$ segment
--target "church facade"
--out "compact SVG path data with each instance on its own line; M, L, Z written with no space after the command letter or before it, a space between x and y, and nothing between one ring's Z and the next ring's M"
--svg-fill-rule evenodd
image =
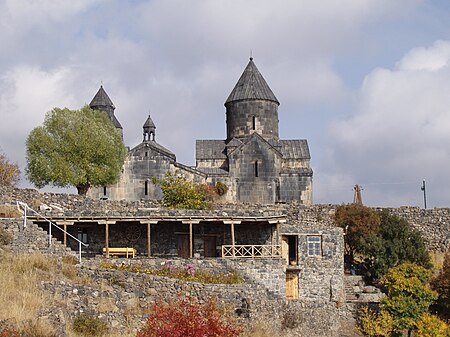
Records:
M279 136L278 107L280 103L257 68L252 58L225 102L227 135L226 140L196 140L196 167L190 167L177 162L175 154L156 142L156 126L149 115L143 126L143 142L129 150L119 182L115 185L91 189L89 193L90 197L118 200L162 199L162 192L158 185L153 183L155 179L163 179L167 172L183 176L198 183L204 183L212 185L222 182L228 187L227 193L222 197L224 202L243 202L267 204L297 201L306 205L312 205L312 170L310 166L310 155L307 140L282 140ZM102 86L91 102L89 107L106 112L116 127L122 131L122 127L114 114L115 107Z

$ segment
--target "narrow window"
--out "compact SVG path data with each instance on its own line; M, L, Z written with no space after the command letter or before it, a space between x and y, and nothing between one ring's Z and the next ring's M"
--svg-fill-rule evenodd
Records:
M258 161L255 161L254 166L254 171L255 177L258 177L259 176L258 167Z
M145 157L149 156L148 155L148 152L145 152Z
M144 192L145 196L149 195L148 194L148 181L145 181Z
M84 228L78 227L77 232L77 239L86 244L88 243L88 237L87 228Z
M256 130L256 116L252 116L252 129L255 130Z
M307 252L308 256L320 256L322 255L322 251L321 246L322 245L321 236L308 236L307 239Z
M103 188L103 195L106 196L107 194L107 188L105 185Z

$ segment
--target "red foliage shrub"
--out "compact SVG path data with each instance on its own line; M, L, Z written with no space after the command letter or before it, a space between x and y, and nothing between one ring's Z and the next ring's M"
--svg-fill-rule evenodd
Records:
M231 318L223 314L219 311L215 302L211 300L204 304L199 304L196 299L180 298L175 303L167 304L160 301L153 306L153 310L144 328L138 332L137 337L236 337L240 335L244 329Z

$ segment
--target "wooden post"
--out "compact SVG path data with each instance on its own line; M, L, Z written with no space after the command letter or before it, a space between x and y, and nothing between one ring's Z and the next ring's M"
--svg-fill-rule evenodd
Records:
M109 225L107 220L105 223L105 245L106 253L106 257L109 258Z
M277 228L276 226L277 230L276 228L277 234L277 245L281 244L280 243L280 223L281 222L277 221L277 226L276 224Z
M232 220L231 225L231 231L232 247L232 254L234 258L235 255L235 236L234 223Z
M151 257L151 224L149 221L147 224L147 239L148 253L148 257Z
M193 258L193 223L191 222L189 222L189 252L190 258Z
M64 230L63 235L63 240L64 246L67 246L67 233L66 235L67 229L67 224L64 220L63 227Z

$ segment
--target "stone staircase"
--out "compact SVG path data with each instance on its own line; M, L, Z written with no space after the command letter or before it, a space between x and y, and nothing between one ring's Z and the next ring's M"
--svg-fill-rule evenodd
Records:
M23 228L23 219L0 219L0 226L4 227L8 232L12 234L13 240L9 247L10 250L14 253L29 253L38 252L60 256L71 255L77 257L77 252L73 251L71 248L66 246L56 238L52 237L51 242L52 243L49 247L49 239L48 232L30 221L28 221L26 228Z
M381 290L373 286L366 285L364 281L363 276L357 275L344 275L344 286L345 296L346 302L361 303L379 303L385 295L381 291Z

